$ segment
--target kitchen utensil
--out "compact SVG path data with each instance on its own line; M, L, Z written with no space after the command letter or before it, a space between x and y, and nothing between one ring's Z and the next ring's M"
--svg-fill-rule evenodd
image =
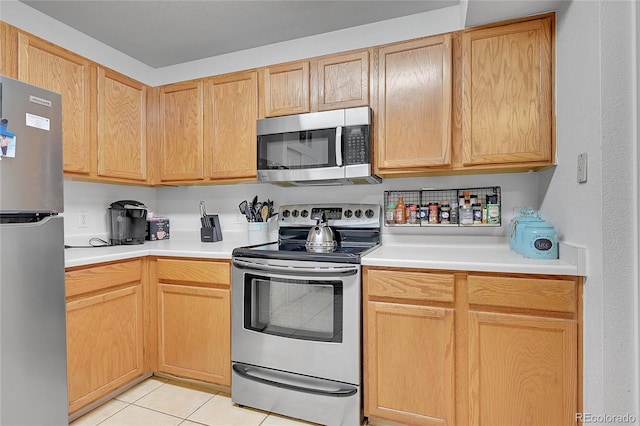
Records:
M254 210L254 215L255 219L257 222L261 222L262 220L262 218L261 211L263 203L259 202L258 202L255 207Z
M309 230L305 246L308 251L317 252L329 252L334 251L337 245L334 236L333 230L328 225L324 211L319 215L311 218L317 220L317 224Z
M247 204L245 207L245 216L246 216L248 221L250 222L254 222L253 211L250 205L247 202Z
M269 204L263 204L261 208L261 214L260 212L261 220L262 222L266 222L268 220L269 216L270 209L268 205Z
M241 214L245 215L246 213L246 208L248 204L249 203L245 200L239 204L239 209L241 213Z
M203 228L210 228L211 226L210 220L208 219L206 211L206 206L204 201L200 201L199 205L201 218L201 223Z

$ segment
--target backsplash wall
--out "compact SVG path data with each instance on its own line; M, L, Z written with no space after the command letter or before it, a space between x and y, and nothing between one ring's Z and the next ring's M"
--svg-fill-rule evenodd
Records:
M223 232L245 232L247 227L246 218L239 213L238 205L243 200L251 200L256 194L261 201L272 199L276 210L282 204L347 202L379 204L383 206L384 190L418 190L422 188L444 189L489 186L500 186L502 191L502 226L497 228L417 228L383 227L383 233L418 233L426 235L507 235L509 220L514 216L514 208L527 207L538 208L538 175L534 173L517 173L434 177L385 179L381 185L367 185L285 188L270 184L252 183L241 184L153 188L72 181L65 180L65 234L67 242L71 241L75 244L85 243L92 237L106 238L108 234L107 209L112 202L123 199L131 199L145 203L156 216L164 216L170 219L172 238L179 238L181 233L199 232L199 200L206 201L208 213L219 215ZM80 212L87 212L88 228L78 228L78 219ZM278 228L273 221L270 231L274 232Z

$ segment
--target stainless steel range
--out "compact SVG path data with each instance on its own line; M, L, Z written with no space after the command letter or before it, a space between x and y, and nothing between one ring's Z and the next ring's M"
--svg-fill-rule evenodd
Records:
M361 256L375 249L380 243L381 210L379 205L363 204L282 205L279 210L279 238L277 242L235 249L233 253L232 294L232 402L326 425L356 425L362 423L361 368ZM307 239L323 218L331 228L336 242L323 250L308 248Z

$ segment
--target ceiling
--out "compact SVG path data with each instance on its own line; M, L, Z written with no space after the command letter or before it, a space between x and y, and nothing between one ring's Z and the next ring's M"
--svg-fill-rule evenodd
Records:
M210 0L144 0L115 1L111 0L52 0L38 1L20 0L25 4L153 68L158 68L337 30L430 11L459 4L459 0L376 0L372 1L362 0L294 0L277 1L265 0L236 0L232 1Z

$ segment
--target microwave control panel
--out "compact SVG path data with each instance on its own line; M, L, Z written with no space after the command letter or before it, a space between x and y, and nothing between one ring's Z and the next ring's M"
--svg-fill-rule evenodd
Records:
M370 162L369 147L369 126L349 126L344 129L345 133L344 138L344 157L346 165L367 164Z

